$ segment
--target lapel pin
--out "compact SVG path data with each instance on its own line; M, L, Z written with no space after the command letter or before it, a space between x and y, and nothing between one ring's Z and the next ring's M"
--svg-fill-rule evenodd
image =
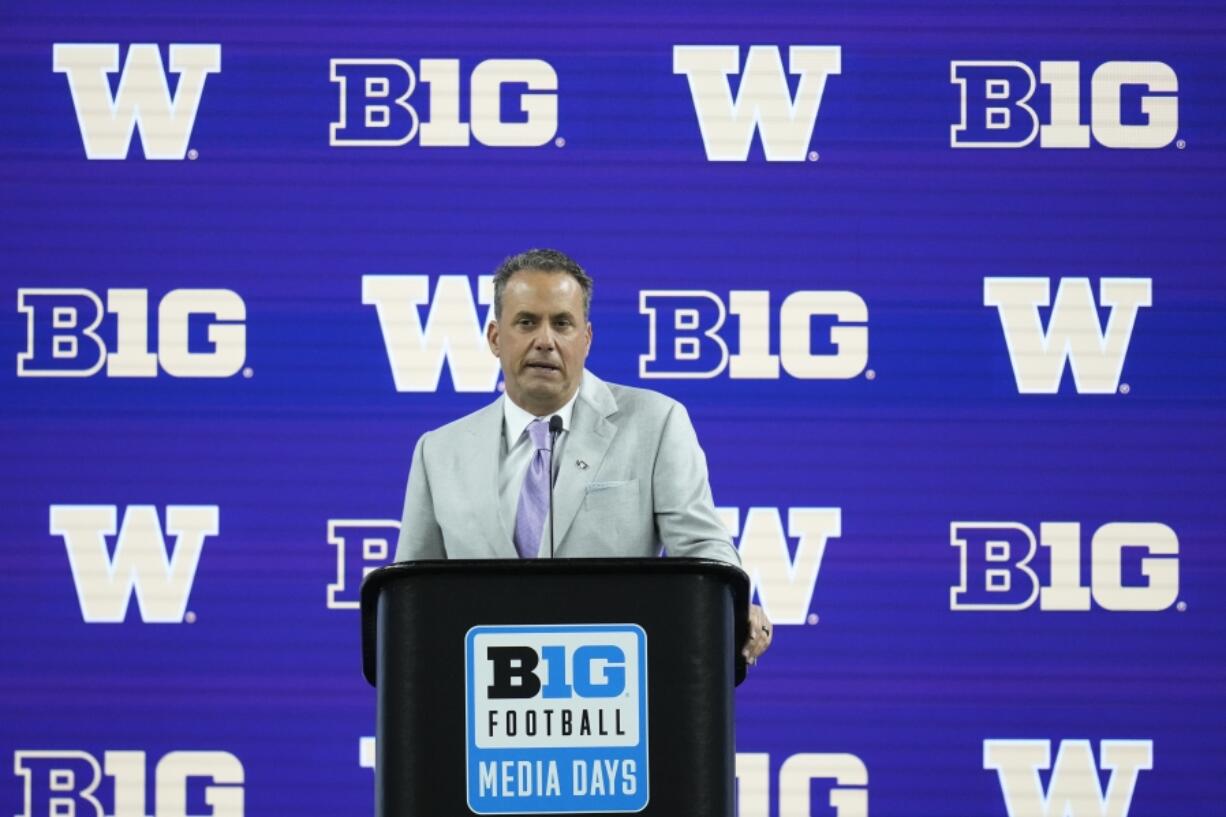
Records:
M585 470L589 467L587 463L580 459L576 460L576 464L581 470Z

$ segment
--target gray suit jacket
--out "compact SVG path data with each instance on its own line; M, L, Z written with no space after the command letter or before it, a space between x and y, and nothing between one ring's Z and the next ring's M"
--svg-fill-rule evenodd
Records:
M557 557L647 557L659 555L663 546L671 556L712 558L739 565L739 557L713 507L705 459L684 406L657 392L605 383L585 370L563 455L559 457L554 500ZM408 481L396 560L459 558L518 558L513 542L514 521L500 511L498 480L503 414L502 397L483 409L421 436L416 446Z

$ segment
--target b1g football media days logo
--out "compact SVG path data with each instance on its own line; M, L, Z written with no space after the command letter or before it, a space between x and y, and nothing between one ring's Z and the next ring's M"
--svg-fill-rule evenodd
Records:
M173 97L158 45L146 43L130 45L114 96L107 76L119 70L119 45L114 43L56 43L53 47L53 71L66 74L87 159L120 160L128 157L133 130L139 130L145 158L155 160L182 160L188 153L188 145L197 115L207 75L221 72L221 46L217 44L170 44L169 49L170 71L179 76Z
M477 626L466 635L467 792L470 809L477 814L639 812L649 803L646 634L635 624Z

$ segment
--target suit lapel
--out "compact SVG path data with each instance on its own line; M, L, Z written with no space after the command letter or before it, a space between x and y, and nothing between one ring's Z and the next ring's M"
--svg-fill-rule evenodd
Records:
M474 455L464 458L460 465L461 475L460 490L468 490L468 486L483 486L482 493L493 499L495 510L493 514L484 514L483 526L492 557L510 559L518 558L513 539L513 520L507 520L500 497L499 486L499 476L504 414L502 400L507 399L503 397L490 405L482 412L470 433L473 437L471 450Z
M564 452L558 467L554 491L555 533L557 544L557 555L562 555L566 535L577 514L586 494L587 488L599 471L601 463L616 434L617 426L607 418L617 413L617 405L607 385L586 370L579 397L575 404ZM580 461L587 467L579 466Z

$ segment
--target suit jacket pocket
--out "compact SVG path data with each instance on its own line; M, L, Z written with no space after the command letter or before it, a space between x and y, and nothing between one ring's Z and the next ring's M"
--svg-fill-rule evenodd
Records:
M638 479L620 481L593 482L586 487L583 505L585 510L606 513L633 512L638 502Z
M568 536L568 544L573 540L576 544L576 551L589 556L617 557L647 555L650 550L650 536L643 532L650 527L650 520L644 517L648 512L641 497L639 479L621 481L597 482L588 485L576 526Z

